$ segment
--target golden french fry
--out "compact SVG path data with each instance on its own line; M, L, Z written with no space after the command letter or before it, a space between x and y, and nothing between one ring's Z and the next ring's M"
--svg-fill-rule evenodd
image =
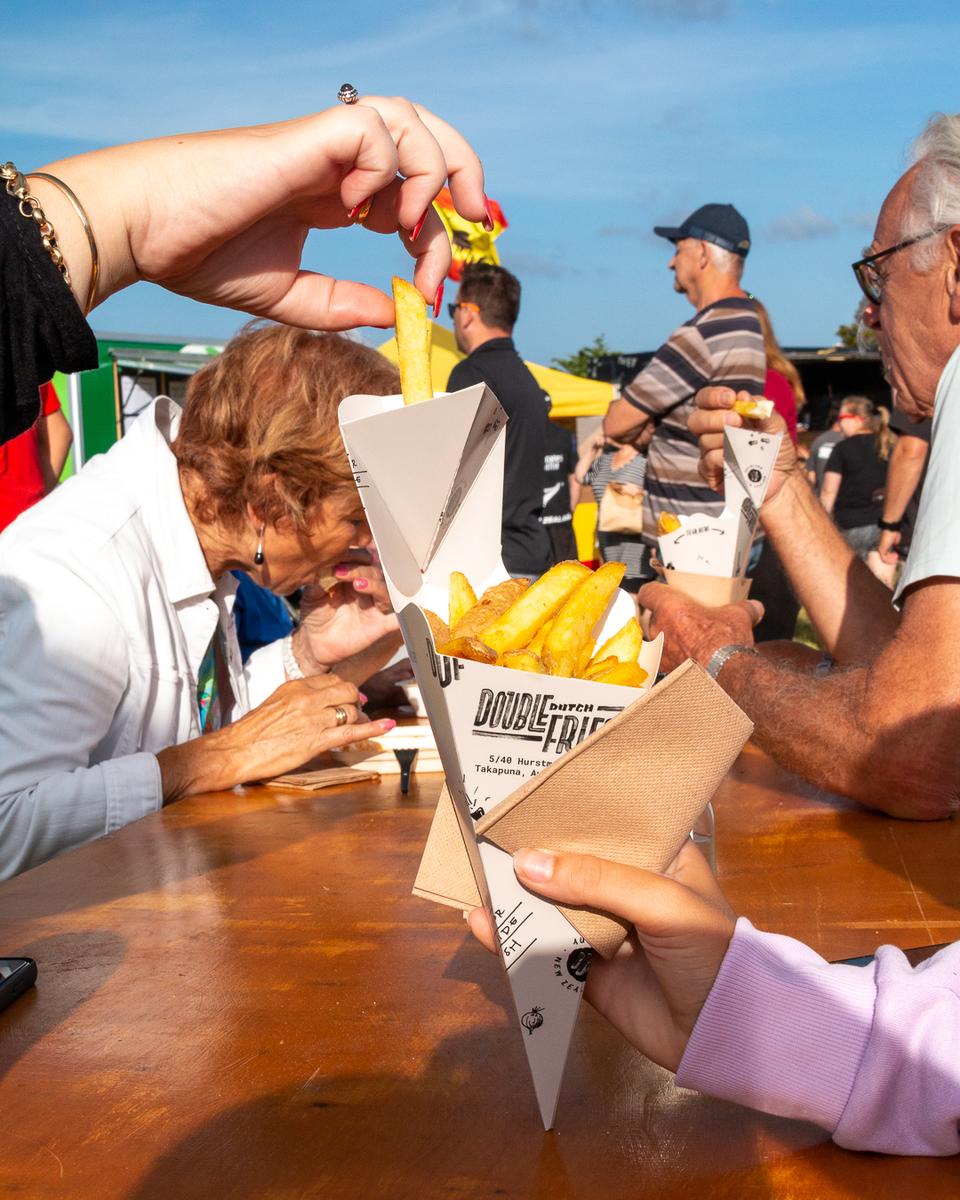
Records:
M527 646L540 626L556 614L579 585L591 574L580 562L566 561L557 564L532 585L495 621L483 630L483 640L499 654L511 649L517 649Z
M543 645L553 623L552 619L545 622L536 633L526 648L539 657L542 657Z
M544 643L543 658L550 674L569 677L575 677L581 653L591 637L592 631L607 607L625 572L625 564L609 561L587 576L564 602Z
M592 658L595 647L595 643L592 638L588 638L587 642L583 646L578 657L575 673L575 678L582 678L587 667Z
M600 646L588 663L588 670L602 660L611 656L623 662L636 662L642 646L642 633L638 620L633 616L610 638Z
M425 300L418 290L409 282L395 275L392 280L401 388L405 404L412 404L433 398L433 389L430 365L431 326L427 318Z
M423 609L424 614L428 622L435 647L438 648L449 641L451 637L451 632L447 624L435 613L430 610Z
M594 682L632 687L642 687L647 678L648 673L636 663L627 663L619 662L593 677Z
M675 514L664 511L659 514L657 528L657 537L662 536L673 532L681 527L681 523L679 519Z
M769 419L774 410L773 400L754 398L749 399L736 399L733 405L733 411L744 417L759 420Z
M438 647L438 652L444 655L493 665L498 657L495 652L475 637L453 637L443 645Z
M496 659L496 665L533 673L547 674L546 668L538 655L526 649L519 649L506 651Z
M529 586L529 579L507 579L487 589L476 604L466 612L452 631L453 636L479 636L495 621L513 605Z
M581 677L585 679L592 680L607 671L614 666L619 665L620 660L612 656L610 656L588 665Z
M449 600L449 624L451 630L455 629L464 616L477 602L475 592L464 574L458 571L453 571L450 577Z

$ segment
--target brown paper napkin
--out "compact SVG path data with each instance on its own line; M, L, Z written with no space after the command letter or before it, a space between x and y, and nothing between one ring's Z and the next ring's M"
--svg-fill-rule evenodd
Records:
M592 854L658 872L668 865L743 747L754 727L744 713L698 665L688 661L546 770L522 786L477 825L477 832L510 853L524 846ZM453 805L444 788L414 888L416 894L458 907L472 907L480 900ZM608 913L559 906L569 921L605 959L613 956L627 934L627 924Z
M304 772L287 774L265 781L265 785L290 789L312 791L345 784L379 779L379 773L375 770L346 767L336 767Z
M664 574L667 584L702 605L718 607L748 598L752 581L747 578L706 575L670 570L665 570Z

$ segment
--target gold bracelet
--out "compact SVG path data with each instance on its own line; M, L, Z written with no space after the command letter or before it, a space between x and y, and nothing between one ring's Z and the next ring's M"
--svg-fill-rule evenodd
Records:
M51 183L64 194L72 206L80 221L87 239L91 255L91 273L86 303L83 310L84 316L89 314L95 303L100 268L98 247L91 224L86 213L72 189L63 180L43 172L28 173L27 178L39 178Z
M43 212L38 200L28 192L25 178L11 161L0 165L0 179L4 180L6 193L18 200L21 215L36 222L39 228L42 244L57 269L69 287L71 281L70 274L57 241L55 231Z

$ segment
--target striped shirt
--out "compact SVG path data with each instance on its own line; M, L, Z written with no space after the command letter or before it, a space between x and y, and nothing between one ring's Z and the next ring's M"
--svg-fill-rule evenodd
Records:
M724 385L756 395L763 394L765 359L762 335L753 302L744 296L720 300L700 310L691 320L679 327L623 392L623 397L658 424L648 450L644 510L644 540L655 545L658 516L663 511L681 514L700 512L716 515L722 510L723 500L705 485L698 471L699 452L696 438L688 430L688 420L695 407L695 392L708 385Z

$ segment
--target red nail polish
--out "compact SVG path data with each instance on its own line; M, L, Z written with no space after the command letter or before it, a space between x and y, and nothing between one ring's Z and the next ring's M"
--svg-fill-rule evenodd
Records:
M358 204L348 212L348 217L350 221L355 221L362 210L370 205L372 197L366 199Z
M383 727L383 731L385 732L397 726L397 721L392 719L384 719L381 723Z
M358 692L358 698L360 705L366 704L368 700L367 696L361 692Z
M412 231L411 238L412 241L416 241L423 227L424 223L429 211L429 208L424 212Z
M368 586L368 580L361 578L354 581L354 585L357 589L361 590L365 590Z
M445 281L441 281L436 293L433 308L433 315L435 320L439 316L441 309L442 299L445 285Z
M495 223L489 200L484 193L484 203L485 215L482 222L483 228L488 232L493 232L495 227Z

